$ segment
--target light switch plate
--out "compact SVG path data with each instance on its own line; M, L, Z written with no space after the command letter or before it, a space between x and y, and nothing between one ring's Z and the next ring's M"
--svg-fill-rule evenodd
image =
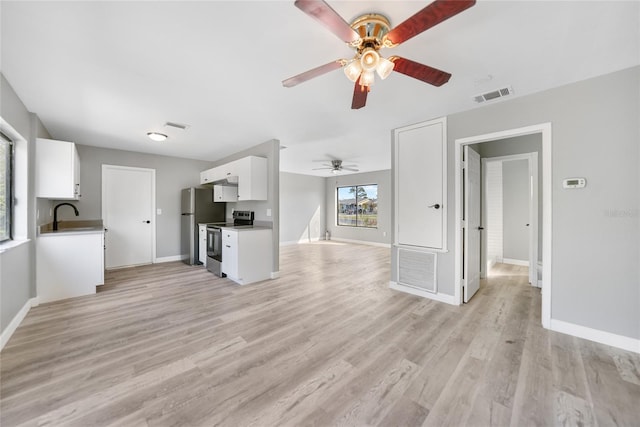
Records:
M267 217L271 217L272 215L272 209L267 209L266 211L266 215Z
M162 215L162 210L163 209L159 208L157 210L157 215Z

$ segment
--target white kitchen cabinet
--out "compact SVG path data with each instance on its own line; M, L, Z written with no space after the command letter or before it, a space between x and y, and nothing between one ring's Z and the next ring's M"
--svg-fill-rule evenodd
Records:
M237 184L237 198L232 201L253 200L267 200L268 190L267 158L252 156L247 157L210 169L201 172L201 184L212 184L226 180L227 182Z
M199 225L199 242L198 246L199 250L198 255L198 260L204 265L206 265L207 251L207 225Z
M237 280L240 276L238 270L238 231L233 231L224 229L222 232L222 262L221 269L230 279Z
M250 229L235 229L222 228L222 259L221 270L232 280L242 285L269 279L271 275L272 261L272 230L267 228L261 229L256 228Z
M70 142L45 139L40 138L36 140L36 171L35 175L36 185L36 197L64 200L76 200L81 197L80 186L80 161L75 143Z
M206 170L201 172L201 184L211 184L225 180L229 180L231 182L237 182L237 178L238 174L237 169L237 161L233 161L217 167Z
M214 185L213 190L213 195L214 193L213 200L215 202L236 202L238 199L238 186L222 185Z
M87 232L48 234L38 237L36 243L36 253L37 295L41 303L96 293L96 286L104 284L104 231L99 232Z
M268 188L267 159L255 156L248 156L237 161L236 168L238 175L238 200L267 200Z

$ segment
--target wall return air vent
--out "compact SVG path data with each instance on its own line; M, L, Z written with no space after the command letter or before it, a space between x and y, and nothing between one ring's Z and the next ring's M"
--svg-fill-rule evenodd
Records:
M492 91L478 95L473 98L476 103L481 103L505 97L513 94L513 90L511 86L506 87Z

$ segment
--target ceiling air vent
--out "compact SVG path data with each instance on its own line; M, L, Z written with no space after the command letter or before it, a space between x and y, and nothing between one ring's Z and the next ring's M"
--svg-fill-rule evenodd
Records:
M189 125L172 122L166 122L165 125L165 127L170 127L181 130L185 131L190 127Z
M513 90L510 86L482 94L481 94L474 97L474 101L478 103L483 103L481 102L489 101L504 97L513 94Z

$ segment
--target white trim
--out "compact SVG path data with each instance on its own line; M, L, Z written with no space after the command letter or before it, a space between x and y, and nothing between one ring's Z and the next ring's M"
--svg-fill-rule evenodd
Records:
M389 281L389 286L391 289L403 292L422 297L445 303L452 305L458 305L456 301L454 296L441 293L433 293L417 289L409 286L403 285L393 281Z
M276 272L271 272L270 275L270 279L276 279L280 277L280 272L278 271L274 271Z
M502 263L520 266L527 266L527 268L530 264L528 260L522 260L506 258L503 258ZM537 271L536 274L537 276Z
M30 239L16 239L12 240L9 240L0 244L0 254L1 254L9 250L19 246L23 244L27 243L32 240Z
M636 339L624 336L571 323L555 319L551 319L550 324L550 330L574 336L625 350L637 353L640 353L640 339Z
M124 166L103 164L101 170L101 178L102 182L101 193L102 216L103 220L107 217L105 209L105 182L104 175L106 169L114 169L134 171L151 172L151 215L153 227L152 226L151 247L152 245L151 263L155 262L156 258L156 235L157 231L156 200L156 170L151 168L145 168ZM110 267L110 269L117 269L123 267L129 267L127 266ZM108 229L108 223L103 225Z
M38 306L39 302L38 297L34 297L26 301L25 305L24 305L14 317L2 333L0 337L0 351L2 350L13 334L20 325L28 313L31 308Z
M333 238L329 241L333 240L334 241L346 243L360 244L364 245L380 247L387 248L391 248L391 245L387 243L374 242L358 240L332 237Z
M535 125L458 139L454 141L455 158L454 159L455 221L454 231L455 235L454 280L455 300L458 304L462 304L462 259L461 230L460 225L462 216L461 211L461 182L462 178L461 169L461 152L464 145L473 144L533 134L542 133L543 188L543 277L541 319L543 327L550 329L551 313L551 299L552 281L551 277L552 261L552 157L551 153L552 141L552 132L551 123L543 123Z
M538 288L542 288L543 286L543 282L542 280L538 280L537 282L537 286Z
M168 256L164 257L154 258L154 263L164 263L168 262L181 261L189 258L189 255L177 255L173 256Z

